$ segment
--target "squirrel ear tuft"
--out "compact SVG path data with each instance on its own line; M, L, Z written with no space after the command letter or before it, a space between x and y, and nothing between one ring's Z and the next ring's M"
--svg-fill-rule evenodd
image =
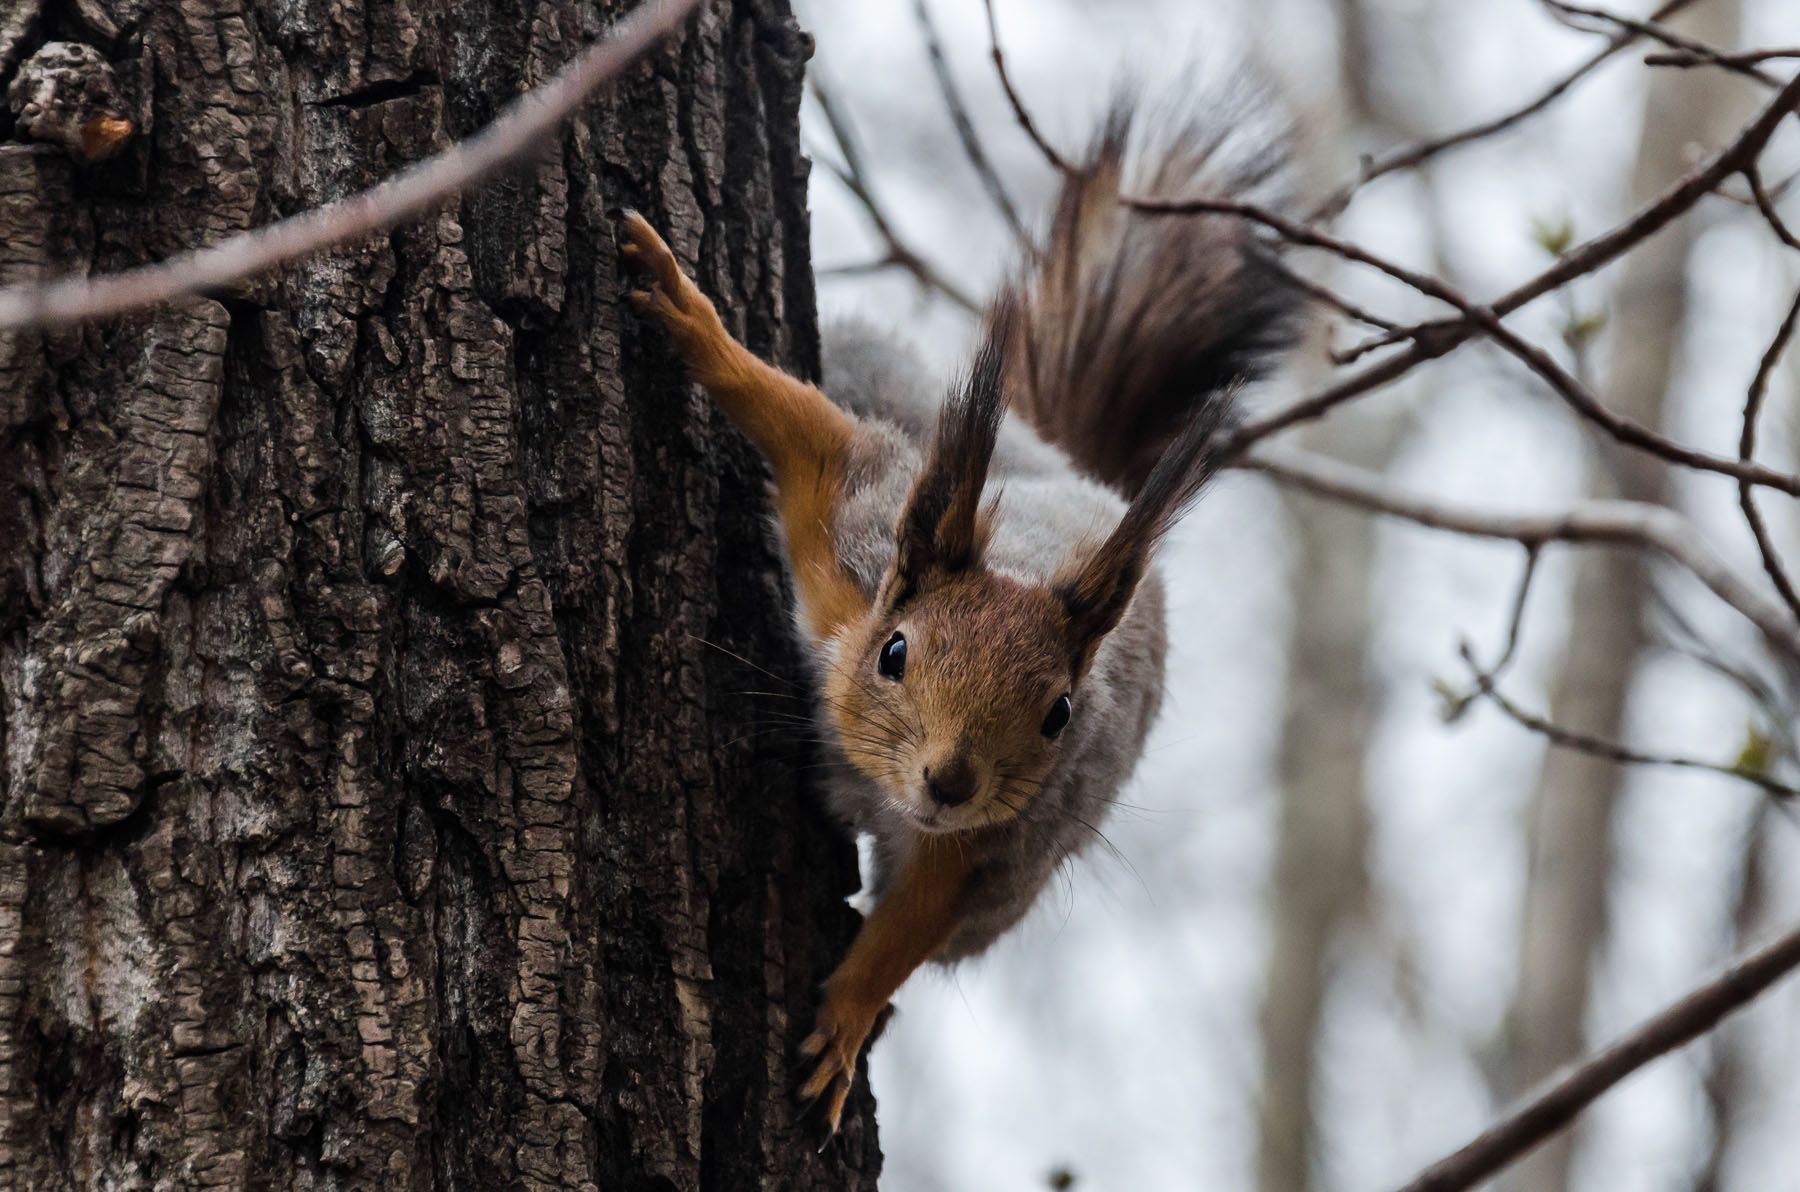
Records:
M1120 623L1161 539L1190 505L1220 463L1215 440L1229 416L1230 401L1204 404L1157 461L1116 528L1103 543L1054 582L1053 589L1068 614L1077 677L1085 673L1102 638Z
M985 538L985 521L980 502L1006 403L1003 383L1012 308L1004 304L994 309L982 344L964 382L951 390L941 412L935 440L898 523L896 561L888 583L885 603L896 608L939 576L970 570L980 564Z

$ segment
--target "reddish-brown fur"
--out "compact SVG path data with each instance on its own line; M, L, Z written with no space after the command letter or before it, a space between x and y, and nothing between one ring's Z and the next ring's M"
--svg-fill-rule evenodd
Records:
M883 787L890 799L924 831L949 832L995 825L1014 817L1056 760L1055 745L1039 731L1049 708L1073 686L1075 653L1064 608L1048 588L977 569L937 576L897 610L880 607L844 638L843 653L825 683L825 701L852 764ZM975 796L956 807L936 807L925 793L925 770L948 767L959 761L974 769ZM905 684L886 681L876 673L875 654L897 629L909 642Z
M953 837L924 836L856 937L850 951L828 981L814 1033L802 1045L803 1054L819 1057L819 1064L802 1089L802 1095L813 1099L831 1090L826 1109L834 1131L849 1091L859 1053L878 1016L907 978L947 940L956 925L959 901L968 875L966 851L959 849Z
M844 457L853 426L852 418L813 387L763 362L730 335L709 299L686 277L662 237L636 212L623 213L626 237L621 253L650 274L651 288L632 293L634 302L663 325L693 374L769 461L774 475L778 513L784 527L794 581L815 635L827 639L867 611L869 599L841 567L829 532L840 487Z

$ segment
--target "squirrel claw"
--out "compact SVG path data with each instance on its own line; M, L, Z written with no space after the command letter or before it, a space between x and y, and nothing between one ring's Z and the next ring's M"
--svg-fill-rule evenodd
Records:
M643 276L644 286L629 293L627 297L640 312L656 321L674 337L679 350L692 366L717 351L717 341L728 338L712 305L683 272L672 251L652 226L638 212L627 210L620 214L620 257L629 269Z
M857 1061L882 1006L869 1007L866 1002L828 988L825 1003L820 1011L817 1028L799 1045L802 1056L818 1059L815 1068L800 1089L800 1097L807 1108L824 1098L828 1136L836 1135L855 1078Z
M828 1108L828 1130L826 1143L837 1134L843 1113L851 1087L847 1079L837 1085Z
M635 211L628 209L621 214L622 236L621 253L632 266L649 271L656 286L672 297L681 293L686 279L669 246L644 217Z
M819 1147L821 1153L838 1132L851 1087L850 1078L841 1074L835 1074L820 1088L814 1092L808 1093L803 1089L800 1100L800 1114L809 1114L815 1106L821 1103L821 1097L829 1096L825 1103L825 1136ZM819 1073L815 1073L815 1081Z

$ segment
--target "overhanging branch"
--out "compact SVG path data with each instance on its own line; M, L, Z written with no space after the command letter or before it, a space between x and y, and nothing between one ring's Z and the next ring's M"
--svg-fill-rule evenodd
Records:
M156 264L96 278L76 278L0 290L0 331L59 326L159 304L187 294L222 288L273 268L392 227L524 157L606 83L677 28L705 0L648 0L623 19L606 38L589 48L549 82L515 99L489 127L369 189Z

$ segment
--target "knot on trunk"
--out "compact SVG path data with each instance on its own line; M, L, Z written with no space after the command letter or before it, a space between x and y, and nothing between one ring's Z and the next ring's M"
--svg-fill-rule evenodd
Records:
M91 162L100 161L119 152L136 130L126 111L114 71L94 47L81 43L54 41L46 44L22 64L8 91L8 102L22 132L33 139L63 145L74 157Z

